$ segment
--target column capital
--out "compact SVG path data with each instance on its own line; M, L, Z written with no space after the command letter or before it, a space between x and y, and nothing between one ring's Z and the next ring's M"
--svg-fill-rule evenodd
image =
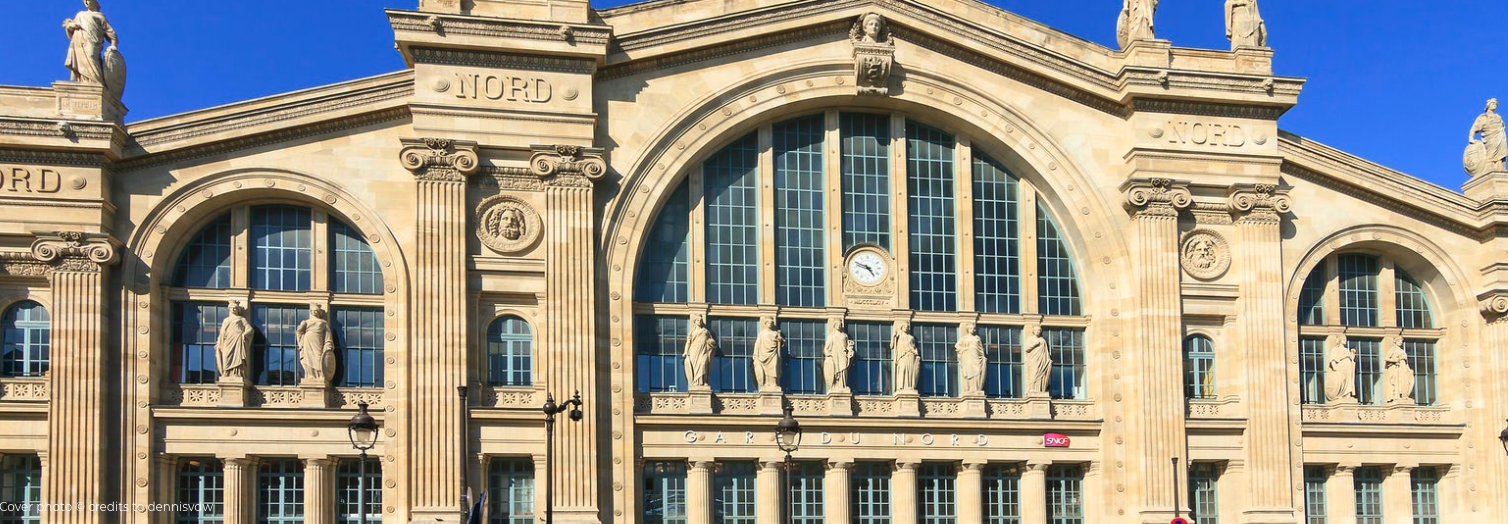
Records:
M1333 467L1333 471L1335 475L1345 475L1349 476L1353 475L1355 471L1361 467L1359 464L1338 464Z
M1127 207L1135 217L1177 217L1179 211L1192 206L1192 196L1187 182L1165 178L1133 178L1125 182L1121 188L1125 193Z
M1281 215L1292 210L1292 201L1288 189L1272 184L1235 184L1229 188L1229 210L1237 219L1238 223L1248 222L1259 223L1278 223Z
M326 469L330 467L332 463L332 459L327 456L321 457L300 457L306 468L315 469Z
M478 171L481 166L476 151L478 143L440 138L419 138L417 139L400 139L403 147L400 151L400 160L406 169L412 172L419 181L431 181L464 182L467 176Z
M786 462L779 460L766 460L761 462L761 468L766 471L771 470L779 470L783 468Z
M988 466L988 462L976 461L964 461L959 466L959 472L978 472L982 473L984 469Z
M1050 462L1041 462L1033 461L1024 464L1023 472L1044 473L1051 467L1052 463Z
M1508 289L1494 289L1478 295L1479 303L1479 307L1485 319L1490 323L1495 323L1508 321Z
M1400 475L1407 476L1417 467L1409 464L1393 464L1390 469L1391 475Z
M905 461L897 460L895 464L895 471L915 471L919 467L920 463L916 461Z
M853 462L845 460L830 460L828 463L828 470L841 470L845 471L851 468Z
M701 472L710 471L715 462L714 461L700 460L690 461L691 470Z
M219 459L222 463L223 467L228 470L243 470L249 468L253 463L252 459L245 457L220 457Z
M118 262L120 242L107 234L75 231L37 232L37 238L31 245L30 258L50 266L50 271L97 272ZM6 258L24 258L13 256Z
M607 168L603 149L569 145L532 145L533 152L530 162L531 171L545 180L547 186L562 187L579 187L590 188L605 176Z

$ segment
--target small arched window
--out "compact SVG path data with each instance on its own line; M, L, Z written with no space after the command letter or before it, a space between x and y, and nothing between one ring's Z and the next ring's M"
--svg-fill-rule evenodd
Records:
M3 325L3 347L0 347L0 376L9 377L41 377L48 371L50 339L50 318L44 307L33 301L23 301L9 307L0 318L0 325Z
M533 336L529 324L521 318L509 316L497 319L490 326L487 335L487 359L488 379L491 386L512 387L524 387L532 385L532 356Z
M1211 339L1202 335L1196 335L1185 338L1184 346L1186 381L1186 396L1190 399L1212 399L1216 398L1215 389L1216 382L1215 375L1215 358L1214 345Z

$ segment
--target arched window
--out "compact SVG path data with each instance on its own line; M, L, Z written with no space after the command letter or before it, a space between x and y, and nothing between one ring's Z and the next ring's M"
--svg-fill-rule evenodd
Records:
M244 301L245 317L255 334L246 362L246 381L262 386L296 386L305 373L298 356L299 326L310 320L316 307L320 311L336 349L337 360L332 381L338 387L378 388L384 381L384 339L383 276L375 254L357 230L324 210L288 205L259 205L235 208L213 220L191 238L180 254L169 281L173 381L185 384L209 384L219 380L220 370L215 347L223 324L232 313L228 300ZM245 253L237 256L231 246L249 246Z
M1208 337L1201 335L1194 335L1186 338L1184 342L1186 395L1190 399L1211 399L1216 398L1215 387L1216 383L1215 370L1216 361L1213 341Z
M520 318L506 315L493 321L487 332L487 366L489 383L494 386L505 387L523 387L532 385L533 337L530 327L527 322Z
M787 394L824 395L826 387L821 368L830 307L846 306L846 333L856 346L847 382L854 395L885 396L896 394L892 326L916 313L924 319L911 325L920 357L916 387L921 396L960 397L960 361L955 349L960 325L973 322L986 347L986 395L993 398L1022 398L1021 342L1024 327L1039 316L1053 362L1050 391L1057 398L1084 398L1083 315L1075 264L1067 242L1036 189L967 138L896 114L830 111L771 123L714 151L673 190L648 232L634 290L637 389L642 392L685 392L684 347L689 316L704 312L717 346L707 382L716 393L753 393L752 354L759 332L759 310L779 307L778 325L787 342L782 355L781 385ZM849 259L860 252L876 255L882 268L865 263L886 290L881 307L858 305Z
M49 364L50 330L50 318L45 308L35 301L23 301L8 307L0 319L0 328L3 328L3 345L0 345L0 377L41 377L47 372Z
M1300 366L1303 403L1316 404L1342 400L1329 398L1325 386L1330 362L1340 356L1331 341L1345 338L1347 350L1355 352L1355 401L1367 405L1381 405L1388 402L1385 380L1388 354L1396 341L1400 345L1414 376L1413 401L1419 405L1435 405L1438 401L1436 374L1436 346L1441 333L1434 328L1432 311L1424 287L1390 258L1366 253L1340 253L1323 259L1309 274L1300 291L1299 309L1300 339Z

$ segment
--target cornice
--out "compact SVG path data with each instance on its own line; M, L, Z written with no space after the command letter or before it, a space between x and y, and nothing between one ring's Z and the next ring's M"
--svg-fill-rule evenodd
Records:
M101 154L64 151L38 150L0 149L0 163L56 165L91 168L103 168L107 163L107 158Z
M64 118L52 119L43 119L6 117L0 119L0 136L16 136L36 138L61 138L82 141L112 141L119 127L115 124L106 122L82 122Z
M784 45L796 42L815 40L830 43L847 39L846 31L852 24L851 20L839 20L789 31L778 32L684 52L614 64L602 69L598 76L599 81L607 81L665 69L670 69L690 64L720 59L740 54Z
M129 159L116 165L118 171L135 170L179 162L188 161L275 144L401 120L406 120L410 117L408 107L399 106L374 112L334 119L307 125L277 129L225 141L176 149Z
M1167 114L1260 120L1276 120L1288 111L1283 107L1221 103L1165 98L1152 98L1140 97L1132 100L1130 104L1130 112L1143 113L1162 113Z
M402 31L432 33L437 30L430 22L432 16L439 20L445 34L503 39L510 38L559 42L569 41L588 46L606 46L612 37L612 27L598 25L576 24L563 24L556 22L544 22L411 11L387 10L389 21L395 32Z
M521 55L509 53L472 50L444 49L415 46L411 51L416 61L420 63L457 66L499 68L591 75L596 69L596 62L592 60L571 58Z

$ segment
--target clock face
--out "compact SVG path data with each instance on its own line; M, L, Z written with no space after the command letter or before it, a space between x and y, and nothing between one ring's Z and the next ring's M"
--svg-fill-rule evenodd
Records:
M858 254L852 258L849 264L849 271L854 280L863 285L870 286L880 283L886 277L888 270L888 264L885 258L879 254L871 251L866 251Z

